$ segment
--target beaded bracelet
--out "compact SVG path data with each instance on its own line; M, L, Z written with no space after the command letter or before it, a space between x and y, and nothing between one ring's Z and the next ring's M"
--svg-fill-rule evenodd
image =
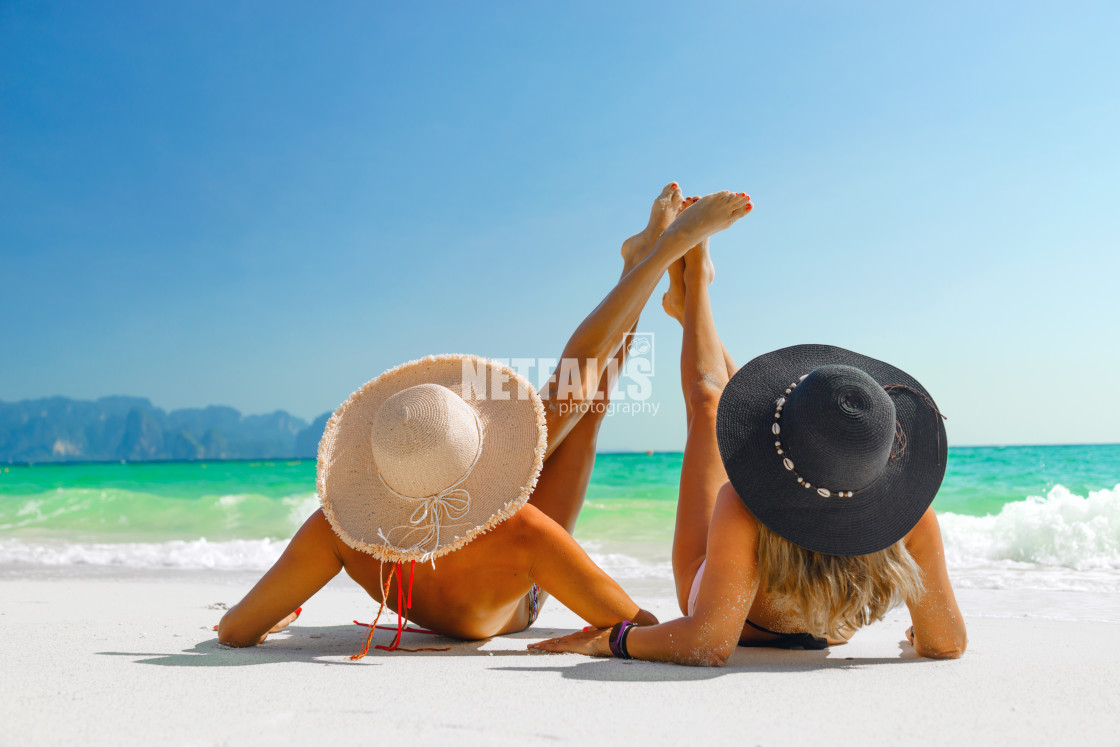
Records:
M638 626L634 624L629 624L621 633L619 643L619 647L626 659L633 659L634 657L628 652L628 637L632 631Z
M613 657L621 659L633 659L626 647L626 640L630 631L635 625L629 621L621 621L611 628L608 640L608 645Z

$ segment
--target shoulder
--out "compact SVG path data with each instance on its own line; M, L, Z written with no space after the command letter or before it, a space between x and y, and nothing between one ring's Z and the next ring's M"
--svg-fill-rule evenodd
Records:
M757 539L759 528L759 523L757 519L744 504L730 482L726 482L719 490L713 512L709 532L710 538L713 534L726 535L733 535L741 539L747 539L752 544Z
M931 506L925 512L914 527L905 536L904 541L907 547L927 545L933 542L940 542L940 530L935 511Z
M725 482L718 492L713 520L718 516L723 519L729 519L744 526L748 526L757 532L758 521L742 501L739 495L730 482Z
M512 516L501 525L522 532L533 532L548 528L548 524L556 524L553 520L535 506L527 502Z
M496 526L488 535L494 538L500 538L508 543L513 543L521 546L530 547L559 533L567 535L563 528L543 512L531 504L525 504L515 514Z
M533 506L526 504L514 514L478 536L455 553L465 562L469 556L472 562L490 565L496 564L521 569L531 566L545 552L556 546L557 541L552 530L553 526L563 534L563 529Z

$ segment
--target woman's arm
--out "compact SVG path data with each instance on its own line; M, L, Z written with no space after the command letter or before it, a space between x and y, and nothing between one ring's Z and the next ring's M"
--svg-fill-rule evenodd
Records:
M335 535L321 510L316 510L297 532L279 559L244 598L224 615L218 627L219 643L237 647L253 646L263 642L271 628L290 614L321 588L342 569L342 562L336 551Z
M923 572L925 590L920 600L907 600L913 625L906 634L920 656L931 658L958 658L963 654L967 645L966 627L951 586L945 562L942 538L934 510L930 507L905 539L905 545Z
M706 666L721 666L727 662L734 650L757 589L757 524L730 487L726 484L718 496L709 531L706 565L693 615L650 627L639 628L630 632L627 639L628 651L634 658ZM574 652L597 656L610 656L607 640L610 631L583 632L531 645L533 649L557 652Z
M524 528L523 542L529 567L529 577L544 591L555 597L564 605L595 627L609 627L622 620L629 620L640 625L656 624L657 620L651 613L641 609L611 577L598 567L565 529L531 504L527 504L518 513Z

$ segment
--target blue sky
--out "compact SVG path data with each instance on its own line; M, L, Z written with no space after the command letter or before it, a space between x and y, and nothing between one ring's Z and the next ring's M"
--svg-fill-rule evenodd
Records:
M620 241L643 225L652 196L671 179L695 195L726 188L753 194L756 211L714 242L713 306L726 346L741 363L769 349L802 342L834 343L890 361L918 377L937 398L956 444L1120 441L1118 310L1120 59L1114 38L1120 15L1116 3L692 3L109 3L5 2L0 14L0 401L45 396L143 395L166 408L226 403L252 414L284 408L307 419L332 408L361 383L399 361L437 352L473 352L496 357L557 356L567 335L618 279ZM640 326L656 335L655 415L612 417L599 440L603 449L681 448L684 424L677 371L680 329L659 310L659 291Z

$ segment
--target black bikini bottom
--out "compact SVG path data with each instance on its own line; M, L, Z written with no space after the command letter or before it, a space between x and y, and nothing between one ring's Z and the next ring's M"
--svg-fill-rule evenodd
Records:
M827 639L807 633L780 633L756 624L747 619L746 623L758 631L776 636L776 640L765 641L761 640L742 642L737 643L742 647L770 647L782 649L819 650L829 648Z

